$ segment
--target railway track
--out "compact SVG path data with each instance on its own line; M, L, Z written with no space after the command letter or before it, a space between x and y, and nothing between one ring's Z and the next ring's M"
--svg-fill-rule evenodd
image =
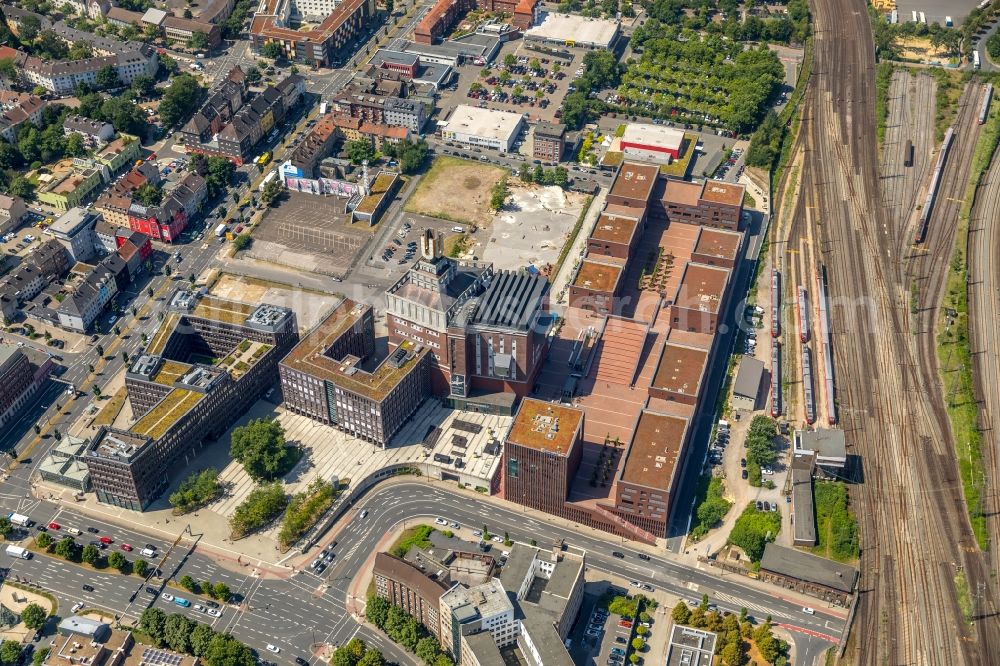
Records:
M996 545L996 538L1000 533L1000 494L997 490L997 483L1000 479L1000 434L996 430L1000 412L1000 355L996 354L1000 347L1000 267L995 259L1000 255L1000 160L995 156L977 192L976 205L971 214L968 250L969 273L968 308L976 316L970 318L970 335L977 400L980 405L980 425L982 429L984 464L988 485L984 493L982 512L987 516L988 530L995 540L991 552L991 571L1000 570L1000 552Z
M907 223L891 210L882 192L875 143L874 100L874 57L865 3L860 0L813 0L816 34L813 76L804 108L801 139L805 157L802 191L790 229L788 249L801 251L810 244L828 268L839 406L851 453L861 457L864 482L851 487L861 523L862 574L857 614L848 653L854 663L931 664L986 664L1000 652L1000 630L993 591L989 589L979 604L982 614L971 627L962 620L953 580L958 569L964 570L972 586L990 581L984 556L974 548L934 362L929 362L926 344L911 336L907 277L922 268L928 284L926 306L933 311L941 280L932 264L936 256L947 270L947 228L933 230L926 258L905 256ZM942 191L953 193L968 170L958 165L943 175ZM967 163L976 134L963 130L961 159ZM934 212L934 220L947 227L950 210L947 205ZM966 109L961 109L958 124L964 128Z

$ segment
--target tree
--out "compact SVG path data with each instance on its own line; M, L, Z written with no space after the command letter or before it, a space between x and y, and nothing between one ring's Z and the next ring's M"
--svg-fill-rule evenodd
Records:
M127 564L127 560L121 552L115 551L108 555L108 563L111 567L120 571L124 570Z
M129 356L127 352L123 351L122 353L122 357L123 363L128 364L129 360ZM117 335L117 330L116 333Z
M279 179L270 180L265 186L261 194L261 200L265 205L269 206L273 203L276 203L284 192L284 185Z
M49 534L45 533L41 533L35 537L36 544L41 548L46 549L52 544L53 540Z
M97 563L101 556L100 551L97 547L91 544L89 544L83 548L81 556L82 561L93 566Z
M64 151L67 156L72 157L79 157L84 155L87 151L82 135L75 133L73 133L66 137L64 144Z
M152 94L155 89L155 80L153 77L145 75L139 75L134 77L130 85L133 91L138 95L142 97L147 97Z
M283 427L276 421L268 419L254 419L245 426L235 428L231 437L230 455L242 464L249 475L257 481L274 479L283 469L288 455L286 447Z
M230 520L230 526L233 531L234 538L239 538L268 524L279 516L287 507L288 499L280 482L260 486L251 492L243 503L236 508Z
M23 648L19 642L11 640L4 640L0 646L0 662L7 664L14 664L18 662Z
M40 32L41 28L41 23L39 17L33 14L27 14L22 18L18 27L18 34L21 40L30 42L36 39Z
M169 496L169 502L174 508L174 514L182 514L191 512L209 503L221 495L222 487L219 481L218 471L212 467L190 475L181 483L177 490Z
M12 180L8 188L10 194L21 197L23 199L29 200L34 199L35 185L24 176L18 176Z
M40 32L36 41L36 53L41 57L53 60L63 60L67 59L69 50L66 42L52 29L45 29Z
M10 520L10 519L5 516L0 516L0 535L6 538L13 530L13 525Z
M149 571L149 564L143 559L137 559L133 564L133 573L139 576L144 578Z
M681 599L675 606L672 611L671 616L675 623L683 625L688 623L691 614L690 610L685 602Z
M539 59L537 58L532 58L529 62L529 68L533 71L538 71L543 70Z
M163 191L160 187L153 186L150 182L145 182L133 192L133 198L140 203L147 206L155 206L160 204L163 198Z
M636 634L639 636L644 637L648 632L649 631L647 627L641 625L636 628Z
M190 635L190 642L191 652L197 657L202 657L208 650L212 640L216 636L216 632L208 625L197 623Z
M0 59L0 75L10 83L16 83L19 78L19 71L12 58L9 57Z
M74 540L70 537L65 537L56 544L54 551L56 555L65 559L71 559L75 556L76 550L76 545Z
M365 138L347 142L344 147L345 153L352 163L356 164L360 164L365 161L371 161L375 155L375 150L371 141Z
M209 45L209 39L207 34L202 31L195 31L188 40L187 43L188 48L201 51L207 49Z
M255 66L250 66L246 72L246 78L249 83L252 84L258 83L261 80L262 76L259 69Z
M503 64L507 67L510 67L516 64L517 58L513 53L509 53L504 56Z
M384 666L386 662L380 651L370 648L366 650L366 651L363 657L357 662L357 666ZM447 663L451 664L450 659Z
M632 640L631 645L633 649L637 651L641 651L645 646L645 641L642 639L637 637Z
M490 206L495 210L501 209L505 203L509 195L506 178L501 178L501 180L494 184L491 189L491 193Z
M440 652L440 648L436 639L430 636L424 636L417 643L415 654L427 664L432 664Z
M280 43L276 42L267 42L261 48L260 52L262 56L273 59L278 59L284 56L284 52Z
M120 86L121 82L118 73L117 68L109 64L98 70L95 77L95 82L99 88L104 89L114 88Z
M365 607L365 614L370 621L376 626L382 629L386 620L390 605L388 601L382 597L374 596L369 598Z
M161 610L157 608L148 608L140 615L139 628L142 632L153 640L156 645L162 645L163 641L166 618L166 614Z
M47 618L47 613L41 606L35 603L29 603L21 613L21 620L28 629L35 630L41 629L44 625Z
M180 585L189 591L194 592L198 591L198 585L194 579L189 575L185 574L178 581Z
M419 139L414 142L408 142L396 148L402 173L407 174L412 174L419 170L425 162L429 152L429 148L425 140Z
M723 662L730 665L737 665L743 663L743 658L742 641L727 643L720 653L720 656Z
M207 666L257 666L252 650L235 639L231 636L216 634L212 639L205 654L205 661Z
M183 653L190 652L190 639L195 623L183 615L179 614L172 614L165 620L164 631L164 638L166 643L172 650Z
M204 89L195 77L188 74L183 74L176 77L171 84L165 91L159 105L159 111L160 117L165 127L172 127L186 119L193 113L201 99Z

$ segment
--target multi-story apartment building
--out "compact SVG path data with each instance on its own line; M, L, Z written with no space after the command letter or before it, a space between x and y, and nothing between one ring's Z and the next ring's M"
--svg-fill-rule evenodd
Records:
M447 588L437 580L426 575L424 571L404 559L385 552L380 552L376 554L373 566L373 575L376 594L401 608L423 625L437 638L440 633L440 598Z
M433 384L435 392L461 402L474 397L478 393L512 393L520 396L528 393L541 366L548 345L547 334L551 321L548 311L548 282L541 277L506 271L494 273L492 265L474 262L459 263L441 255L439 239L429 229L420 238L420 260L386 292L386 309L390 346L407 342L428 346L432 351Z
M540 122L534 125L533 138L533 157L544 162L559 163L561 160L565 145L566 126L562 124L555 124L544 122Z
M22 263L10 272L0 278L0 313L5 321L9 322L14 320L20 307L26 302L37 295L49 281L66 273L71 265L68 254L62 244L52 238L40 244L27 254Z
M64 246L73 262L87 262L93 257L98 246L95 230L95 225L101 218L101 214L84 208L75 207L60 216L46 229L45 234L54 238Z
M279 370L286 407L361 438L384 446L420 405L429 393L430 372L427 346L410 343L399 345L380 363L374 359L374 328L371 307L345 299L331 314L305 337L281 362Z
M68 136L72 134L80 135L83 139L86 147L93 148L107 144L114 136L115 130L112 124L77 115L69 115L63 122L64 135Z
M289 110L299 102L304 91L304 79L294 73L274 86L269 87L247 103L243 100L242 93L238 96L239 85L231 81L223 85L181 131L180 141L192 152L226 157L238 165L242 164L252 157L251 153L256 145L274 126L282 121Z
M537 0L437 0L414 30L414 39L417 43L430 44L440 41L457 20L473 9L506 14L512 16L512 23L518 29L523 31L530 27L535 20L538 4Z
M163 20L160 26L167 41L174 44L186 44L197 33L205 34L207 38L207 49L214 49L222 43L222 36L220 28L216 25L201 20L187 19L171 15L167 15Z
M16 143L19 129L29 123L41 128L43 114L46 104L45 100L35 95L7 90L0 90L0 132L0 136L12 143Z
M0 428L3 428L17 417L19 411L46 381L53 367L52 359L47 359L40 365L33 364L25 354L16 345L0 344Z
M120 274L126 270L124 265L113 259L109 261L106 259L94 266L65 298L58 305L56 312L60 326L68 330L82 333L88 331L112 299L119 293L121 280Z
M0 194L0 235L6 234L10 231L17 229L27 212L23 199L19 197Z
M169 300L169 313L142 353L136 357L126 373L126 389L137 420L127 430L101 429L91 442L85 457L97 496L101 502L141 511L156 497L205 441L220 436L276 378L277 361L298 341L295 315L290 309L269 305L251 305L178 290ZM205 357L219 360L213 364L200 362Z
M349 86L329 100L332 113L364 120L376 124L405 127L415 133L419 133L426 122L426 107L420 100L382 95Z
M130 205L128 211L129 226L132 230L141 232L155 240L171 243L178 238L186 226L188 217L182 204L174 196L166 196L159 205L149 206L133 201Z
M309 30L301 30L289 25L292 15L293 0L264 0L255 14L251 26L250 33L253 49L258 52L265 44L274 43L281 45L288 59L322 67L338 66L342 50L369 25L376 14L375 0L346 0L335 3L332 10L319 25Z

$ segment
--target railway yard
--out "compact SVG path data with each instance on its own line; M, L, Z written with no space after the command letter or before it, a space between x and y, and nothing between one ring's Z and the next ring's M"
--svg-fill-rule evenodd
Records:
M875 62L865 4L822 0L812 3L816 28L813 73L804 106L800 133L780 193L800 176L797 195L779 220L769 260L781 277L782 327L781 336L786 418L839 423L847 433L848 453L857 456L859 483L851 487L861 522L861 591L845 655L853 663L991 663L1000 649L997 598L987 554L979 550L969 524L935 352L936 327L973 153L982 128L977 121L983 85L967 83L958 102L957 116L944 144L934 139L935 81L930 77L897 71L890 87L887 129L881 157L875 139ZM996 349L999 336L996 313L996 253L1000 244L994 217L1000 205L1000 168L993 162L976 215L972 282L983 281L969 306L980 310L973 349ZM821 276L827 276L836 394L829 396L821 312ZM975 597L971 622L965 622L955 580L965 578ZM996 354L984 354L976 363L995 388L999 369ZM985 403L992 419L999 407L993 395ZM811 377L804 372L804 362L810 361Z

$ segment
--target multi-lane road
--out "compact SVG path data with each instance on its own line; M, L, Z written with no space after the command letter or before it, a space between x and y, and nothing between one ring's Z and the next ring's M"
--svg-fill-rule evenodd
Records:
M268 642L283 648L276 660L289 663L296 656L308 656L311 647L317 643L342 644L356 634L378 645L389 658L405 664L413 660L356 622L347 610L351 583L383 536L404 522L441 515L470 529L486 524L493 533L507 532L513 540L548 547L561 541L587 551L588 568L624 580L637 580L681 598L699 598L704 592L723 609L737 612L745 606L755 617L773 616L774 621L793 632L799 663L808 663L830 645L827 638L839 637L844 625L844 610L819 607L814 615L804 612L801 605L774 592L745 584L737 577L720 577L712 573L654 557L652 565L637 558L639 552L626 544L610 544L604 537L580 531L466 494L457 494L429 484L410 481L383 485L361 500L336 537L335 560L323 577L302 571L283 579L256 578L248 566L237 572L221 566L196 548L188 552L195 539L186 536L160 567L165 577L187 574L200 581L225 582L235 594L238 605L225 605L222 619L180 607L147 593L136 576L85 572L75 565L45 556L11 561L11 573L54 591L63 605L80 601L135 618L151 603L169 612L180 612L232 634L260 652ZM81 529L92 526L115 539L112 549L125 541L138 547L148 542L167 553L171 542L74 514L71 509L12 495L0 495L0 508L27 512L42 524L51 520ZM84 581L96 589L91 594L82 590ZM612 556L613 549L625 553L624 560ZM356 510L363 507L369 512L362 520ZM185 594L170 588L171 594Z

